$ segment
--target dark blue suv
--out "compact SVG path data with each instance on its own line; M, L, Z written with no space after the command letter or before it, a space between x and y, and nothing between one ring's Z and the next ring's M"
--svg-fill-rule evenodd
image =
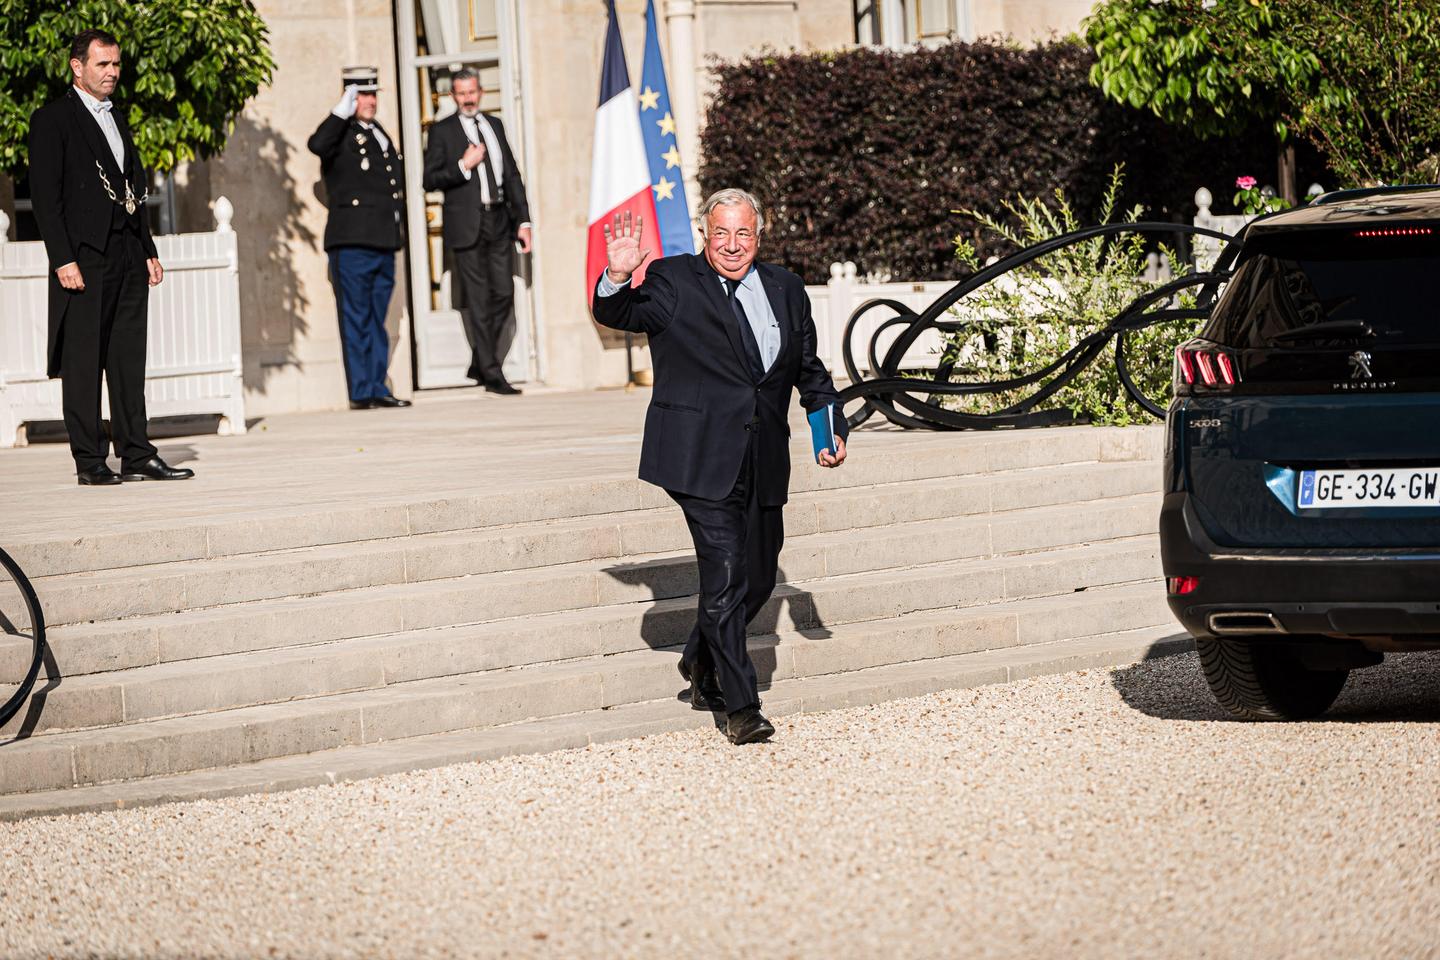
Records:
M1386 652L1440 647L1440 185L1343 192L1324 196L1309 206L1255 220L1243 233L1233 275L1199 336L1176 350L1175 394L1167 420L1165 497L1160 526L1163 564L1172 611L1195 638L1203 671L1216 698L1234 716L1249 719L1298 719L1320 715L1335 701L1351 669L1377 664Z

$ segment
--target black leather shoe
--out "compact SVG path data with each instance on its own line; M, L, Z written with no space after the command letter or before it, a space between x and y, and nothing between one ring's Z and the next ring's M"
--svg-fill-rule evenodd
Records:
M729 714L727 718L726 735L733 744L739 745L767 741L775 732L775 728L760 712L758 708L752 707Z
M105 464L98 464L93 466L77 471L77 481L79 485L114 485L122 482L121 477L113 471Z
M698 711L719 712L724 710L724 697L715 672L708 669L692 680L688 667L681 661L681 673L691 683L690 694L690 702L693 709Z
M375 409L377 404L374 398L360 400L352 400L349 404L351 410L362 410Z
M412 406L411 401L394 397L394 396L387 395L374 398L370 401L371 407L382 408L403 408Z
M120 480L127 482L154 480L183 480L192 478L194 474L193 470L186 468L173 468L167 465L160 457L156 456L136 466L126 469L120 476Z
M503 379L496 381L485 382L484 388L488 392L495 393L501 395L519 395L523 392Z

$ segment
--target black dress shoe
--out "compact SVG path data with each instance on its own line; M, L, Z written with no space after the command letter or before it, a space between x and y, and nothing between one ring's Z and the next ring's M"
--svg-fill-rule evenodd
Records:
M156 456L140 464L126 469L120 476L121 480L127 482L154 480L183 480L192 478L194 474L193 470L186 468L173 468L167 465L160 457Z
M372 398L370 402L371 406L377 408L403 408L412 406L411 401L394 397L390 395Z
M727 715L726 735L733 744L739 745L767 741L775 732L775 728L760 712L757 707L751 707Z
M363 410L374 409L377 405L374 398L360 400L352 400L349 404L351 410Z
M677 669L684 680L690 684L690 699L692 710L714 712L724 711L724 700L723 693L718 683L718 677L713 669L708 669L699 677L698 682L692 678L692 670L690 664L682 657L677 663Z
M77 481L79 485L114 485L122 482L121 477L113 471L105 464L98 464L93 466L77 471Z
M485 382L484 387L487 392L495 393L501 395L520 395L522 391L512 385L507 381L503 379Z

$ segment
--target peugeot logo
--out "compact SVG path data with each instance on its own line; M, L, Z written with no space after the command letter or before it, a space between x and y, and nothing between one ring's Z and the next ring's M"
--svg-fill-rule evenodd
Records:
M1373 379L1373 374L1370 365L1372 359L1371 354L1365 351L1354 351L1348 359L1351 370L1351 380L1368 379Z

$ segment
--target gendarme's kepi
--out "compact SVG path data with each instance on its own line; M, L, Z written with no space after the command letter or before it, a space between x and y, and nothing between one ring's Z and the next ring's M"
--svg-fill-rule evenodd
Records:
M360 92L375 92L379 90L378 79L378 68L371 66L347 66L342 68L342 88L353 86Z

